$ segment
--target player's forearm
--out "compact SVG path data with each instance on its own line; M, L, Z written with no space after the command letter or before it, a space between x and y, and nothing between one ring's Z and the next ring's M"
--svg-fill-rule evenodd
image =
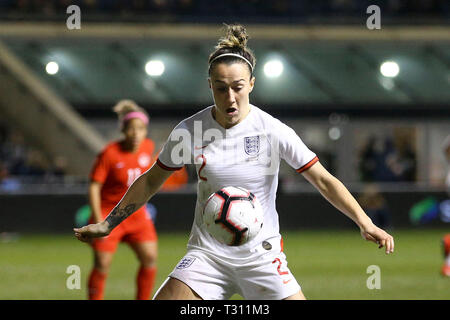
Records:
M89 187L88 194L89 200L89 204L91 209L91 213L94 219L95 224L96 223L102 220L101 207L101 185L94 182L92 182Z
M139 177L129 188L121 200L112 211L108 215L105 220L108 224L108 229L112 230L124 220L144 205L156 192L152 187L147 181L144 174Z
M372 223L371 219L366 215L364 211L342 182L333 176L330 176L324 179L318 184L317 188L324 197L334 206L355 222L359 227L364 229L370 226Z

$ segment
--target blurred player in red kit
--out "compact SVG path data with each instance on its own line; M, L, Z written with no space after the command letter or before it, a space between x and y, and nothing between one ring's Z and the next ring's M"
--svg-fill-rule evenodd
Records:
M444 264L442 267L442 275L448 277L450 277L450 234L448 234L444 236L442 240L444 249L444 260L445 258Z
M450 277L450 232L443 237L442 241L444 252L444 263L442 267L441 272L443 276ZM445 140L443 146L443 151L447 161L450 166L450 134ZM446 184L447 189L447 193L450 197L450 170L449 168L445 182Z
M121 100L113 109L118 116L123 139L109 143L97 157L90 174L89 201L92 212L90 223L97 223L102 221L115 206L135 179L150 168L153 162L152 157L154 150L154 142L147 137L147 127L149 118L145 111L131 100ZM106 280L113 256L120 241L127 242L136 254L140 264L137 274L137 290L136 299L149 299L155 281L157 252L157 234L150 215L144 205L124 223L107 237L93 240L91 244L94 251L94 265L88 280L88 295L91 300L103 299Z

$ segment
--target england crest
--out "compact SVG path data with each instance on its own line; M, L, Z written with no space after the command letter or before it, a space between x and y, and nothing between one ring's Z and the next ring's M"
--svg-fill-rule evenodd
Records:
M258 136L253 136L251 137L245 137L244 140L245 140L244 147L246 154L253 156L258 154L260 149L260 137Z
M183 258L176 267L176 269L183 269L187 268L194 262L196 258L195 257L191 257L187 256Z

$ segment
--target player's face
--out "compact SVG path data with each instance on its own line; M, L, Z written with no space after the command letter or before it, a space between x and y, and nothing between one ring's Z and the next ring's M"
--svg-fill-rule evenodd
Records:
M247 115L250 109L249 102L249 95L254 86L255 78L251 76L248 66L244 63L234 63L230 64L220 63L214 67L208 80L212 92L215 105L214 109L216 121L225 128L229 128L235 125L244 119Z
M141 143L147 135L147 127L145 123L140 119L132 119L128 121L123 131L125 138L125 144L130 150L134 150L138 149Z

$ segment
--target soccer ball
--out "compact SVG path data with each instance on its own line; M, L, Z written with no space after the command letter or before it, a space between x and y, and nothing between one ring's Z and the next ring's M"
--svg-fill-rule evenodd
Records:
M203 210L203 219L204 225L209 234L222 243L232 246L238 246L248 242L256 237L263 225L263 209L253 193L243 188L230 186L222 189L212 194L207 200Z

